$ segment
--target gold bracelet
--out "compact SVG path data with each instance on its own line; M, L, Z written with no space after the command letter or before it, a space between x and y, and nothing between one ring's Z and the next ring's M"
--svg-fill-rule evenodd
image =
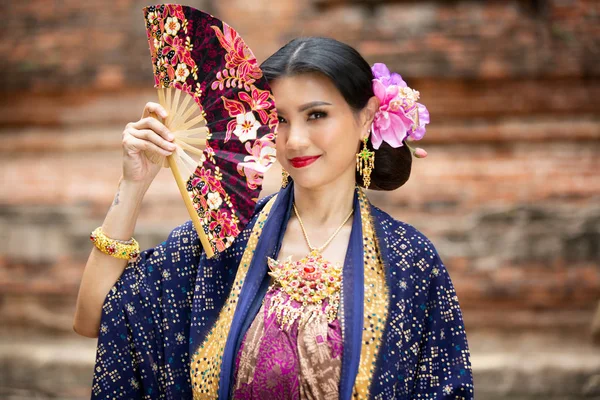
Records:
M134 259L138 257L140 252L139 245L137 241L133 237L127 241L123 241L109 238L104 233L101 226L93 231L90 236L90 240L94 243L97 248L104 253L111 256L122 259Z

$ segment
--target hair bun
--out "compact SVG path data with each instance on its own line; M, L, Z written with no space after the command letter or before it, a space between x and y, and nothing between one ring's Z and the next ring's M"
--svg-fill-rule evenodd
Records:
M379 149L373 149L370 141L367 141L367 146L370 150L375 152L374 168L371 174L371 183L368 189L374 190L389 191L397 189L406 183L410 177L412 162L412 156L409 148L405 145L395 148L384 142L380 145ZM359 185L363 186L362 176L357 171L356 180Z

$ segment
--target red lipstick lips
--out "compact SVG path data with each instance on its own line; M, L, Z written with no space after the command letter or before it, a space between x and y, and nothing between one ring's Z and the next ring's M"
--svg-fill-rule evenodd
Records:
M294 168L300 168L305 167L311 164L319 158L321 156L310 156L306 157L297 157L290 160L290 162Z

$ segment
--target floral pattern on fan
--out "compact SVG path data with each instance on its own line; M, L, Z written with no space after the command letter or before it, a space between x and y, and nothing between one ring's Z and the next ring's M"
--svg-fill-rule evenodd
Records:
M151 53L154 73L154 84L156 88L175 88L192 97L204 119L202 128L206 134L205 147L191 176L187 177L186 188L214 251L222 251L230 245L249 220L259 195L265 173L275 161L275 138L278 119L272 94L253 53L234 29L211 15L190 7L174 4L161 4L144 8L148 40ZM184 143L177 153L190 149Z

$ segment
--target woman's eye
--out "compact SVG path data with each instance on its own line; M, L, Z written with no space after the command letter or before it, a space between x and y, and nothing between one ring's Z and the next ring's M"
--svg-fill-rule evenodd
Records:
M284 123L285 121L286 120L282 117L278 117L278 122L280 123Z
M319 119L327 116L328 115L324 112L316 111L314 112L312 112L309 114L310 118L308 119Z

